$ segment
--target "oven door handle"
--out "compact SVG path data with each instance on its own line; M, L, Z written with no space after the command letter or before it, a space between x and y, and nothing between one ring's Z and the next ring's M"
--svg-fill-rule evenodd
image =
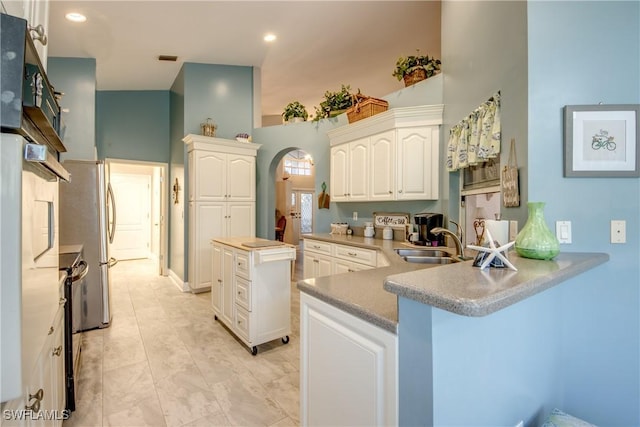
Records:
M71 276L71 281L74 282L81 280L85 278L89 271L89 266L85 260L81 260L78 264L78 268L81 268L80 272Z

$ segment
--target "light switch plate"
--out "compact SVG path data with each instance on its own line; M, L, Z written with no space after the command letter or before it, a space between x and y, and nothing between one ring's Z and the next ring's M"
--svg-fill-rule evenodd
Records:
M626 220L611 220L611 244L621 244L626 243Z
M556 236L560 244L568 244L572 243L571 222L569 221L556 221Z

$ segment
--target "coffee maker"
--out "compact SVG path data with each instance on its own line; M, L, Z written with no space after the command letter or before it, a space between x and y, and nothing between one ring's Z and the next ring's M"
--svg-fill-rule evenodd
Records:
M419 238L414 244L425 246L445 246L445 237L443 233L436 235L430 232L434 227L443 227L443 214L439 213L419 213L414 215L414 223L418 226Z

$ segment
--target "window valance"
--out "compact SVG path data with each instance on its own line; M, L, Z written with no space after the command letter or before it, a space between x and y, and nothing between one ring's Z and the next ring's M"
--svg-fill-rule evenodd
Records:
M447 170L451 172L481 163L499 156L501 136L500 92L499 91L478 107L468 116L450 129L447 150Z

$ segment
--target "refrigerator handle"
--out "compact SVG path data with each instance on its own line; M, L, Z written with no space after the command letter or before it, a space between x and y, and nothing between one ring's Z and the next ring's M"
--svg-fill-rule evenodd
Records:
M111 207L110 223L110 227L108 233L109 243L113 243L115 235L116 219L116 212L115 199L113 191L110 183L108 183L107 194L108 197L111 201L110 205Z

